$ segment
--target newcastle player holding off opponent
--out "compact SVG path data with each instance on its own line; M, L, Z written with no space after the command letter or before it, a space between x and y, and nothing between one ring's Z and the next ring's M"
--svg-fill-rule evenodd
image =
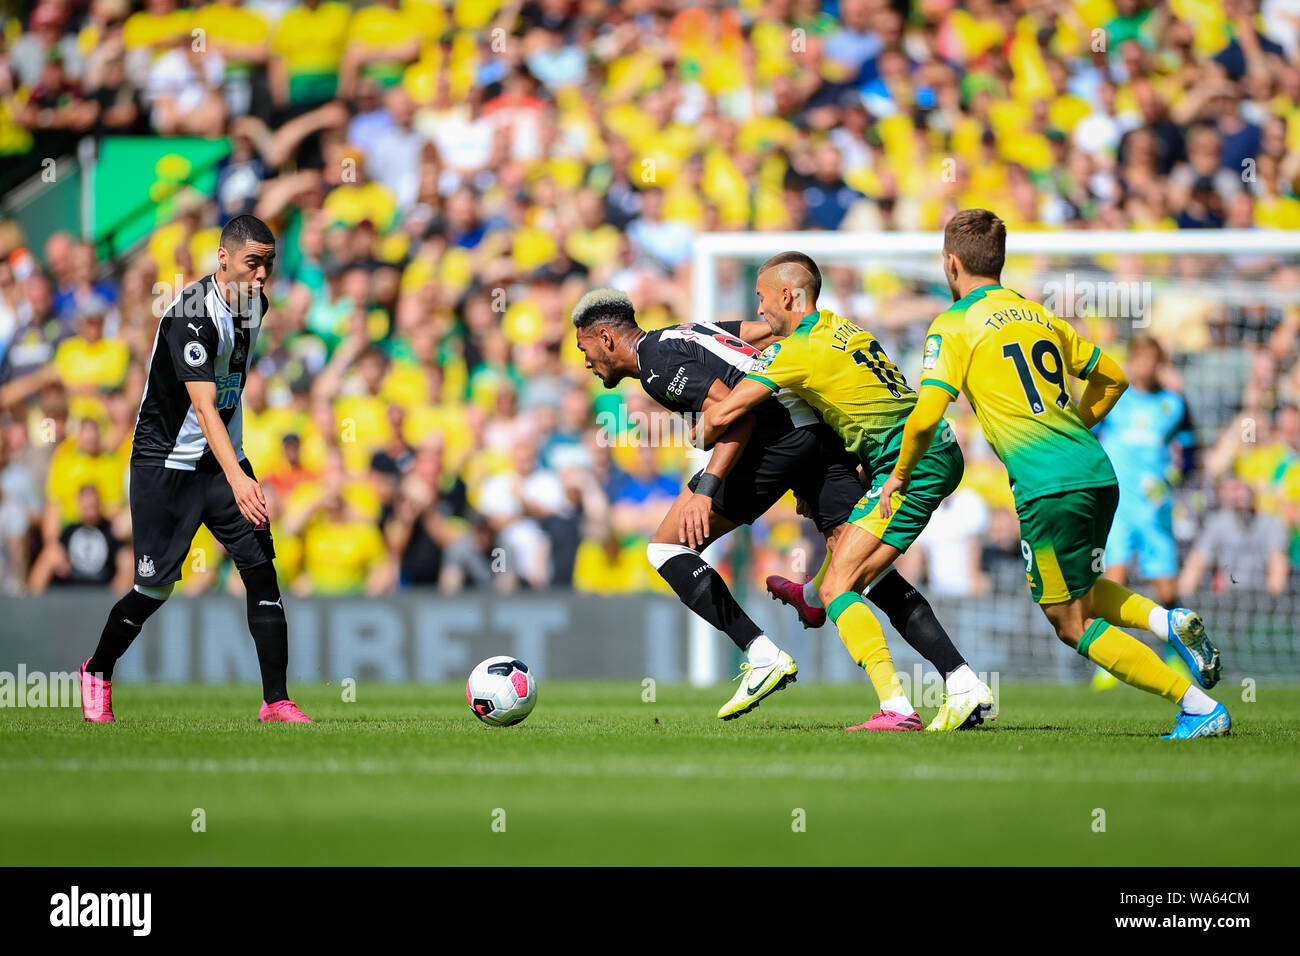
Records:
M170 595L200 524L205 524L231 556L245 584L249 627L257 649L264 694L259 721L311 723L287 694L287 625L273 563L274 551L265 500L250 463L243 455L241 398L251 354L268 304L262 288L274 265L274 236L263 221L248 215L232 218L221 233L218 271L185 288L161 318L149 363L148 377L134 433L129 486L136 570L134 587L112 608L95 652L80 668L83 713L89 722L112 722L111 681L114 664L124 654L146 621Z
M752 711L762 699L794 681L798 667L740 607L721 577L698 552L737 526L754 522L790 490L804 502L818 530L834 543L863 493L855 460L832 430L799 397L783 392L759 404L718 439L707 467L693 477L666 515L647 548L647 559L694 613L728 636L746 656L737 692L717 712L726 721ZM600 289L589 292L572 310L577 343L593 373L610 389L629 376L638 378L646 394L668 410L695 417L725 399L743 379L759 352L753 344L772 336L767 322L690 323L648 332L639 326L631 300L618 290ZM924 597L892 568L873 585L867 598L884 611L903 638L946 677L964 675L991 700L991 693L976 677L950 640ZM931 730L957 730L980 722L975 700L958 712L959 696L947 698Z

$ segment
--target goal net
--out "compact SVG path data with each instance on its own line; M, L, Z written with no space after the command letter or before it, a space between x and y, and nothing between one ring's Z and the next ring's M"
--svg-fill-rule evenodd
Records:
M1121 490L1121 507L1107 560L1122 565L1131 586L1154 597L1157 589L1174 589L1179 603L1199 609L1221 648L1228 678L1293 678L1300 674L1300 410L1300 233L1225 230L1198 232L1012 232L1002 284L1044 304L1125 365L1152 340L1160 345L1159 385L1175 397L1149 402L1123 416L1129 433L1106 437L1111 456L1132 454L1154 435L1175 443L1166 463ZM951 410L968 462L963 484L899 566L928 595L945 625L976 669L1017 677L1084 679L1091 667L1061 646L1029 597L1008 482L963 397ZM710 233L696 238L692 274L692 318L719 320L754 317L756 266L784 249L806 252L823 266L822 305L870 329L912 383L916 383L928 323L952 301L940 268L941 233ZM816 571L823 551L810 526L778 508L740 545L719 544L709 556L728 567L752 601L771 572L800 580ZM845 679L854 671L831 628L803 632L791 615L764 608L764 626L771 621L812 678ZM692 642L692 677L703 682L726 669L701 630ZM919 676L915 654L889 631L900 670Z

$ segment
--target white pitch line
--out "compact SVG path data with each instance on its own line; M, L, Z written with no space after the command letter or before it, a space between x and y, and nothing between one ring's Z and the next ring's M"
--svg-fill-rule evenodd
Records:
M1246 770L1220 771L1210 768L1188 772L1130 771L1064 771L920 764L883 771L861 766L778 763L724 767L715 764L687 763L618 766L540 762L534 766L508 762L416 759L409 760L337 759L302 761L254 758L238 759L190 758L186 759L28 758L0 758L0 772L40 771L84 773L118 772L176 774L310 774L372 776L421 775L425 776L566 778L842 780L868 782L922 780L953 782L1097 784L1241 784L1300 785L1300 773Z

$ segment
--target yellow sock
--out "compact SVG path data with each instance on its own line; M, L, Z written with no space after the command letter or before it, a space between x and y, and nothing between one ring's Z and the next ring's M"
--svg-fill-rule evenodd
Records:
M1094 585L1092 591L1093 604L1098 616L1117 626L1140 629L1150 631L1150 612L1160 606L1155 602L1108 579L1100 578Z
M815 588L819 590L824 580L832 559L832 551L828 546L823 563L818 571L811 581Z
M905 697L886 642L882 626L869 609L858 592L845 592L830 603L827 613L839 630L841 640L853 658L867 673L879 698L882 703L900 697Z
M1190 686L1190 682L1176 673L1142 642L1110 625L1106 620L1097 617L1085 631L1076 649L1078 653L1099 665L1127 684L1162 697L1176 704L1180 702Z

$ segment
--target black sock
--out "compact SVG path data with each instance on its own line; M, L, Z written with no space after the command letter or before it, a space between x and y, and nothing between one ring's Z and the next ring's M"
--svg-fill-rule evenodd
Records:
M696 553L674 555L658 568L658 572L673 589L686 606L717 629L726 633L741 650L745 650L762 631L745 613L735 600L721 576Z
M241 572L246 591L247 617L251 634L255 643L262 677L264 701L269 704L288 699L287 684L288 649L287 644L287 622L273 564L269 561Z
M139 634L144 623L164 602L140 593L133 588L115 604L101 633L100 640L86 667L88 673L98 675L105 680L111 680L115 663L126 651Z
M929 603L921 593L895 570L891 570L867 591L867 598L887 615L892 625L913 648L935 667L944 678L966 663L935 615Z

